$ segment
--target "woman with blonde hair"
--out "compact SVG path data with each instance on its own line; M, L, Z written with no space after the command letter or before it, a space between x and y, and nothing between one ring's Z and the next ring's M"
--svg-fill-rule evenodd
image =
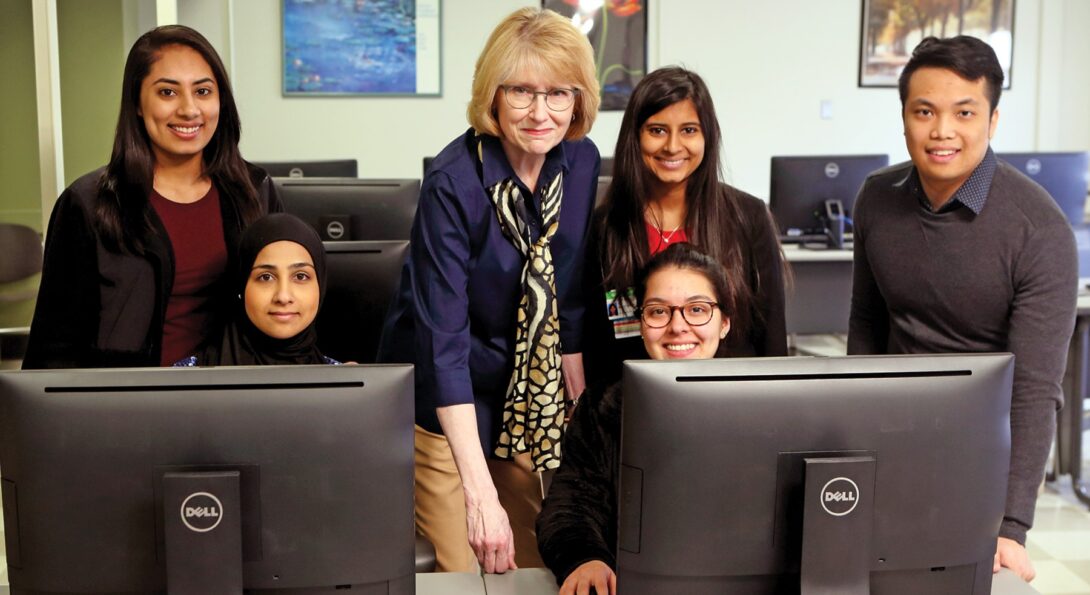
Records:
M566 400L577 398L584 388L581 348L584 307L581 289L584 242L593 206L600 161L598 150L586 136L598 112L599 91L590 44L568 20L547 9L523 8L505 18L491 34L477 62L467 115L471 128L438 153L424 179L411 238L411 251L383 332L378 361L416 364L416 509L418 530L436 546L439 570L471 571L475 560L487 572L502 572L520 566L541 566L533 525L542 500L541 471L557 468Z

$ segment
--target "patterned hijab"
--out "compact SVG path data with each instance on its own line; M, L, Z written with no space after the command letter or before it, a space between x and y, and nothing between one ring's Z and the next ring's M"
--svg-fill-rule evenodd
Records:
M550 243L559 226L559 217L563 194L563 172L561 168L553 179L542 182L541 212L542 232L532 243L529 228L527 200L513 176L485 189L493 204L504 235L525 258L522 274L523 293L518 307L514 361L514 368L507 391L501 433L494 452L499 457L509 459L520 453L529 452L534 471L558 468L560 460L560 445L564 421L564 387L562 379L557 297ZM482 138L478 135L478 157L483 162Z
M238 263L235 279L238 296L231 321L226 325L221 342L212 342L197 355L198 365L254 365L327 364L317 346L316 319L305 329L295 336L285 339L270 337L253 325L246 313L243 298L254 262L265 246L278 241L290 241L301 245L309 253L314 264L320 294L319 311L325 296L325 252L319 236L311 227L296 217L286 213L274 213L261 218L246 229L240 241Z

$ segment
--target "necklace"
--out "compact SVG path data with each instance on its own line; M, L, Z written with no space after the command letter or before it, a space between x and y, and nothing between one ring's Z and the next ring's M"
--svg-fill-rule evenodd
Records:
M662 229L656 228L660 236L662 243L667 244L669 243L671 239L677 232L681 226L680 224L668 233L665 233Z

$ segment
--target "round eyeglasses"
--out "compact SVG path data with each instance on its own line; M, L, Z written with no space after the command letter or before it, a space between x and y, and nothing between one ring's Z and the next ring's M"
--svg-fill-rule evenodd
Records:
M504 85L499 88L503 89L506 100L509 106L515 109L524 109L530 107L538 95L544 95L546 106L553 111L564 111L573 105L578 89L570 88L554 88L543 91L535 91L527 87L515 85Z
M684 321L693 326L702 326L710 322L718 305L716 302L694 301L678 306L662 304L654 304L641 308L641 319L649 328L663 328L670 324L675 311L680 311Z

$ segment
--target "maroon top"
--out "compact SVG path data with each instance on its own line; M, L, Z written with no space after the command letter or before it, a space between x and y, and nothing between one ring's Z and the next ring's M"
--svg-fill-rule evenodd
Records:
M212 306L214 289L226 270L227 256L218 192L214 183L207 194L196 202L185 204L171 201L152 191L151 203L167 231L173 252L175 270L172 291L167 301L162 340L161 365L168 366L196 352L198 347L209 334L212 321Z
M685 229L679 227L672 231L668 230L660 230L650 223L645 221L646 231L648 237L649 249L649 255L652 256L664 250L672 244L688 242L687 234Z

